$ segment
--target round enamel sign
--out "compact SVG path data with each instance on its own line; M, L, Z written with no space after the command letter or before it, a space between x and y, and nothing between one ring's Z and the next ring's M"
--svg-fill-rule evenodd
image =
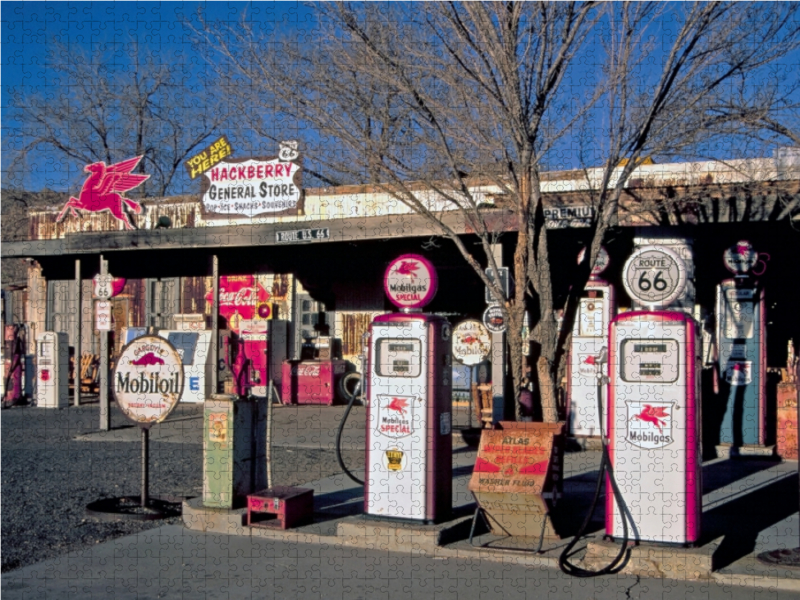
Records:
M734 274L742 275L748 273L756 264L758 260L758 254L753 248L750 242L746 240L741 240L735 245L725 250L723 258L726 268Z
M465 365L471 366L479 364L487 358L491 350L491 337L488 331L480 321L474 320L467 320L459 323L453 330L452 354L456 360Z
M631 298L646 306L653 308L665 308L681 296L686 287L687 281L686 267L682 258L673 250L667 247L657 246L643 246L634 252L625 264L623 271L623 284Z
M493 333L502 333L506 331L506 326L505 317L501 308L499 305L491 305L483 312L483 324L487 330Z
M176 348L165 339L157 336L148 335L134 339L123 348L113 373L113 389L114 395L121 409L128 418L140 424L149 425L162 422L177 405L181 397L184 384L184 372L181 358Z
M399 257L390 263L384 275L384 286L385 292L391 302L401 309L414 309L421 308L429 303L436 294L438 281L434 266L428 260L421 256L413 254L407 254Z

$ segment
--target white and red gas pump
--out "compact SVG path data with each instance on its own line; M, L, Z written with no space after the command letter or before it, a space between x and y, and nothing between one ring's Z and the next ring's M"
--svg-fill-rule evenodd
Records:
M611 319L616 313L614 286L599 277L609 265L609 256L602 246L580 301L573 329L569 354L568 371L567 410L570 433L575 436L600 436L597 396L598 391L597 380L598 370L605 367L596 363L596 358L604 348L608 348L608 329ZM602 406L606 408L605 388L600 388L604 394ZM579 254L578 263L582 262L585 249Z
M612 320L610 334L608 405L608 450L617 483L625 502L635 538L643 541L689 544L696 542L700 534L702 486L701 478L699 370L697 329L693 318L685 312L665 310L683 293L687 278L685 265L678 253L668 247L644 246L635 251L625 264L622 277L626 289L634 300L650 309L623 313ZM612 496L607 479L606 510L606 534L620 538L623 529L621 510Z
M716 291L716 334L718 370L722 393L727 393L725 410L720 428L720 444L734 448L734 455L742 452L743 447L765 445L766 429L766 340L764 290L759 284L753 272L759 257L748 241L742 240L724 252L725 266L736 276L721 282Z
M448 516L452 507L452 470L451 327L445 318L418 312L434 298L437 287L437 277L433 265L421 256L411 254L400 257L391 262L385 273L384 286L388 297L403 312L377 316L371 323L367 374L368 389L367 430L366 435L367 459L365 489L365 514L373 516L434 522Z

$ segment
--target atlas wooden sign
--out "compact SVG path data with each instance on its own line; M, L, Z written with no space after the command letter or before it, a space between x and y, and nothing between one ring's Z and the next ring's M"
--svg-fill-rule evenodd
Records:
M114 395L123 413L130 419L143 426L162 422L177 405L182 395L184 384L184 371L181 358L176 348L164 338L149 335L135 339L123 348L113 373L113 389Z

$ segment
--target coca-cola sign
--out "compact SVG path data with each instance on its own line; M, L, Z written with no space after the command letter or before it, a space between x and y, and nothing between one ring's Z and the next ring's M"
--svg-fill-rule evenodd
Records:
M244 322L251 322L255 320L266 320L272 318L272 307L269 301L272 295L251 275L241 275L237 276L220 276L219 307L219 315L226 319L231 330L240 333ZM209 303L213 303L213 290L207 294L206 299Z

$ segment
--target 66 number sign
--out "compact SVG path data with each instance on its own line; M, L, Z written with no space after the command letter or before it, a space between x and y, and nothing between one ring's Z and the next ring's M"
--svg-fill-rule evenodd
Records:
M686 287L687 279L686 266L682 258L673 250L667 247L653 246L644 246L633 253L626 263L623 270L623 283L626 290L633 299L646 306L653 308L664 308L668 306L682 295Z

